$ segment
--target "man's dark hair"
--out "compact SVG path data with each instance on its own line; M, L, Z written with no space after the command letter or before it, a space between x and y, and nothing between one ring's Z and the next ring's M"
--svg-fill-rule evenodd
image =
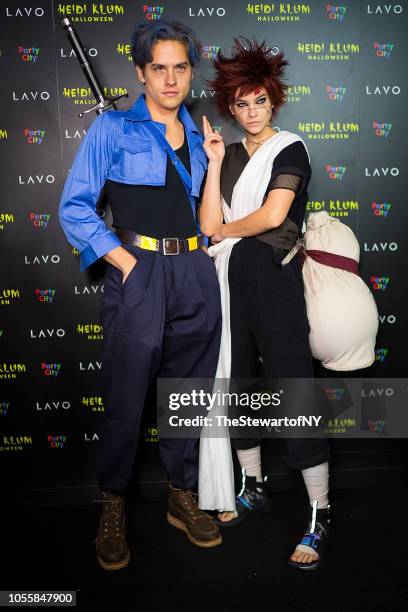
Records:
M177 21L169 21L161 19L150 23L142 19L136 23L131 39L132 45L132 57L134 64L143 69L147 63L152 62L152 49L155 43L161 40L173 40L181 42L185 44L191 66L198 64L200 59L201 44L195 33L187 26Z

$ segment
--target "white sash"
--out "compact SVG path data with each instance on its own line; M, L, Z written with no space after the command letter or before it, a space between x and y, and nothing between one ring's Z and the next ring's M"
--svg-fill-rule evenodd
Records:
M233 464L228 429L225 427L224 437L210 438L209 428L203 426L200 443L199 470L199 507L208 510L235 511L235 498ZM222 197L222 208L226 224L238 220L250 214L261 206L271 175L274 159L285 147L297 141L303 142L302 138L291 132L284 130L267 140L252 156L248 162L233 189L231 205L230 208ZM222 314L222 329L220 350L216 376L216 381L213 392L228 391L231 368L230 300L228 280L229 259L232 248L241 238L226 238L221 242L209 248L209 254L214 258L220 286ZM208 415L213 417L217 414L224 414L223 406L215 406Z

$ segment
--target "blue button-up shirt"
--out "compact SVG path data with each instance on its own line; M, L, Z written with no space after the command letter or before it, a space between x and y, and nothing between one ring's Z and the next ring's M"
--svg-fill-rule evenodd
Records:
M166 125L152 120L144 95L141 95L128 111L108 111L97 117L91 125L78 151L62 193L59 210L59 219L67 239L80 253L80 270L84 269L116 247L122 244L114 232L109 229L96 211L96 206L101 190L107 179L118 182L136 185L165 186L166 176L167 152L155 134L154 123L165 136ZM207 159L202 146L203 138L192 119L185 106L181 105L178 116L184 126L189 148L192 186L189 195L194 207L197 198L200 194L200 188L207 166Z

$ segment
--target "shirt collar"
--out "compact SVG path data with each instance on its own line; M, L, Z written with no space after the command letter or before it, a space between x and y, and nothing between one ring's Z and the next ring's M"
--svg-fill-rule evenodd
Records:
M131 108L126 112L126 118L135 121L152 121L151 115L146 103L145 94L141 94ZM185 105L181 104L178 115L180 120L188 131L195 132L200 135L201 134L191 117Z

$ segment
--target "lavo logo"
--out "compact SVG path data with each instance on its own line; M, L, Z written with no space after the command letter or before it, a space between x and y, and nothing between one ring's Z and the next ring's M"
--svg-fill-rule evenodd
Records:
M374 168L373 170L369 169L366 166L365 171L365 176L369 177L374 176L386 176L389 174L393 176L398 176L399 174L399 169L395 167L389 168L388 167Z
M81 288L75 285L74 287L74 291L75 295L88 295L102 293L104 292L104 285L98 286L100 285L95 285L85 286Z
M60 48L60 57L63 58L67 58L71 59L72 58L76 58L76 54L74 50L72 48L71 50L67 52L64 48ZM92 57L96 57L98 54L98 50L95 48L84 48L85 53L89 56Z
M61 328L57 329L50 329L46 328L48 329L41 329L37 332L32 329L30 331L30 337L33 339L40 339L56 337L61 338L65 336L65 330Z
M395 324L396 322L396 316L394 315L379 315L379 322L382 324L386 323L389 324Z
M82 363L84 362L79 362L79 370L82 371L100 371L102 367L102 362L101 362L95 361L97 362L89 362L88 364Z
M226 12L225 8L221 7L216 8L214 7L207 7L203 8L199 8L197 12L198 13L196 13L192 11L197 9L189 8L189 16L192 17L201 17L214 16L214 12L216 16L221 17L225 16Z
M71 133L67 128L65 131L65 138L68 139L81 139L85 136L86 136L87 131L85 130L87 129L75 130Z
M366 95L387 95L390 93L393 95L399 95L401 92L401 88L397 85L392 86L388 85L381 85L376 86L372 89L368 84L366 87Z
M71 408L71 405L69 401L50 401L52 402L47 402L43 403L37 402L35 404L37 412L38 411L47 411L58 410L62 409L63 410L67 410Z
M364 251L367 252L374 252L397 251L398 249L398 244L395 242L382 242L378 243L374 242L371 246L367 243L364 243Z
M28 257L30 256L25 256L25 263L26 265L47 263L51 263L56 264L60 263L60 256L55 254L51 255L43 255L35 256L32 258Z
M43 8L39 7L35 8L31 7L27 8L19 8L11 9L6 6L6 17L23 17L27 16L27 17L31 16L40 17L44 16L45 12Z
M51 184L55 182L55 176L50 174L50 175L43 176L45 175L37 175L33 176L29 175L28 177L23 177L19 174L19 184L21 185L30 184L34 184L38 183L39 184L46 183Z
M42 101L47 101L51 98L49 92L45 91L31 91L19 93L12 91L12 101L20 101L24 102L41 100Z
M84 441L89 442L93 442L99 440L99 437L97 433L90 434L86 433L84 433Z
M398 4L396 5L386 4L388 5L373 5L367 4L367 14L388 14L392 13L397 14L401 14L403 10L402 6Z

